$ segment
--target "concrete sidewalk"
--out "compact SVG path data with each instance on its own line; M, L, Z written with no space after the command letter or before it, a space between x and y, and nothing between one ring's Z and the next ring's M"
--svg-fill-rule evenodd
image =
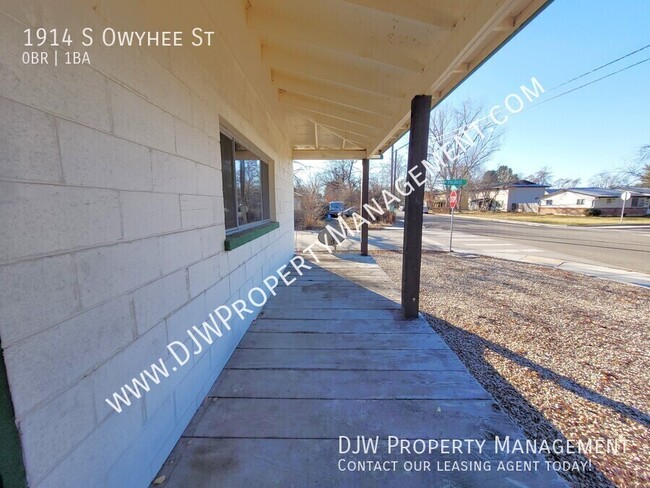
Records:
M350 255L337 256L323 255L321 264L271 299L245 336L161 471L165 487L186 488L293 486L395 487L466 486L558 487L567 485L555 472L547 470L542 458L533 454L495 454L495 436L523 440L523 435L442 340L423 319L402 320L395 287L373 259ZM389 435L407 439L453 439L485 442L482 452L475 449L456 454L387 452ZM351 437L353 451L356 446L356 436L379 437L375 454L340 452L339 436ZM498 462L507 461L539 461L539 468L526 471L497 470ZM419 461L424 471L405 471L404 461ZM454 461L471 462L474 469L452 470ZM366 471L349 470L359 461Z

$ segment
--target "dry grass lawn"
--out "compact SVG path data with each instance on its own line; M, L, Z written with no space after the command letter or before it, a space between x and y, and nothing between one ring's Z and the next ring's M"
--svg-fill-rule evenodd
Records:
M421 309L432 326L459 356L473 374L531 439L567 439L572 442L602 439L625 441L625 452L563 455L556 460L590 460L593 466L592 470L564 473L573 486L595 486L648 487L650 483L650 290L556 270L484 257L468 257L430 252L422 256ZM401 281L401 253L385 251L372 253L376 260L397 284Z
M517 213L495 212L463 212L460 216L474 217L478 218L528 222L558 225L583 226L616 225L620 225L620 217L597 217L575 216L551 215L542 215L534 213ZM625 217L623 221L623 225L629 225L650 224L650 216L645 217Z

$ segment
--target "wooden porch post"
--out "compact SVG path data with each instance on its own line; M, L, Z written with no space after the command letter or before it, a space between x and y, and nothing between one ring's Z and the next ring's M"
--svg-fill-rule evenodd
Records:
M365 206L368 202L369 184L369 159L362 159L362 179L361 202L361 216L368 221L369 216ZM361 228L361 256L368 256L368 225L364 223Z
M402 311L405 318L417 318L419 310L420 271L421 266L424 187L417 184L411 174L417 175L419 181L424 180L426 171L421 161L427 158L431 101L431 96L417 95L411 101L411 114L407 180L412 188L411 193L406 196L405 207L401 301ZM403 191L408 192L408 185Z

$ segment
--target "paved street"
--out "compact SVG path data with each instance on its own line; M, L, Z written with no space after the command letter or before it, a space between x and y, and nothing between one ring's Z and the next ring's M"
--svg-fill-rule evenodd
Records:
M489 250L502 250L510 252L535 252L541 255L606 266L646 273L650 273L650 227L635 226L631 228L611 227L592 228L519 224L459 217L454 220L456 246ZM427 237L436 236L439 240L446 235L448 240L449 216L426 214L423 219Z
M460 217L456 217L454 225L453 250L457 252L473 253L549 266L614 280L650 287L650 226L586 228L515 223ZM423 250L445 251L449 249L449 216L428 214L424 216ZM403 236L403 214L399 214L395 227L369 231L369 249L374 250L398 250L402 248ZM316 240L317 231L298 231L296 235L296 249L302 250ZM359 239L357 235L348 239L339 246L338 250L359 250Z

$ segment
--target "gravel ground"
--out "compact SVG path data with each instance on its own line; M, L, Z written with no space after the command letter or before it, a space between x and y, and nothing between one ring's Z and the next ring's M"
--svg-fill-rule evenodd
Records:
M563 472L573 486L608 486L635 487L650 486L650 330L650 290L532 265L484 257L472 257L429 252L422 258L420 307L429 322L530 439L567 439L571 442L607 439L618 440L618 453L613 445L601 453L561 454L547 459L563 461L588 460L593 464L591 470ZM378 263L396 283L400 284L402 256L396 252L372 252Z

